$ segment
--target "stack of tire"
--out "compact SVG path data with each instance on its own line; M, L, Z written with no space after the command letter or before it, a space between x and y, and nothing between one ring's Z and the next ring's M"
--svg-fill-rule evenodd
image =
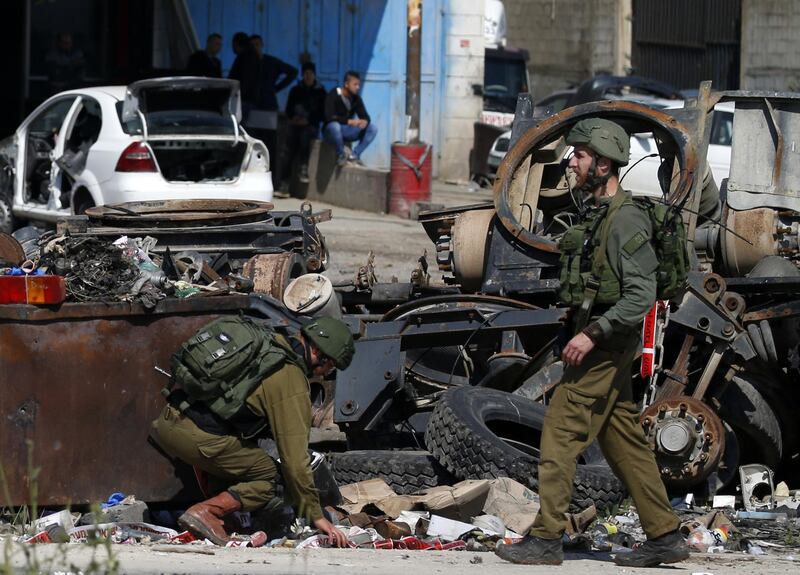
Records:
M428 423L425 440L428 451L353 451L331 455L333 473L340 485L377 477L382 478L399 494L411 493L438 485L451 485L458 480L509 477L538 492L538 444L544 421L545 406L523 397L496 390L465 386L452 389L442 395ZM594 504L600 511L618 505L626 495L623 484L614 475L595 442L584 452L577 468L572 499L572 510L579 510Z

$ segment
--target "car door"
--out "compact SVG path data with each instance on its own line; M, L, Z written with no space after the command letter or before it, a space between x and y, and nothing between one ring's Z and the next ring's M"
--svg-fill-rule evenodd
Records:
M53 153L63 148L61 141L65 125L77 103L78 97L73 93L61 97L57 96L41 105L25 120L18 130L17 135L19 152L17 159L14 204L19 205L35 203L42 204L46 202L52 175L51 171Z

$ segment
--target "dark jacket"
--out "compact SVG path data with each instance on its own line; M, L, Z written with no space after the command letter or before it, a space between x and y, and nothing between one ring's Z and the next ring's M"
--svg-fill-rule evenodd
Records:
M350 98L351 103L349 111L337 89L339 88L335 88L327 94L325 102L325 124L335 121L346 125L348 120L353 118L364 119L370 122L370 117L366 110L363 101L359 95L355 95Z
M237 55L228 75L230 79L238 80L240 84L240 91L243 107L243 111L252 108L255 104L257 93L259 89L259 84L260 62L257 54L251 49L247 49Z
M298 116L308 119L310 125L318 128L325 118L325 106L326 92L324 87L318 83L310 87L307 86L301 81L292 88L289 94L286 107L286 114L290 119Z
M260 82L261 88L258 97L257 105L259 109L274 110L278 111L277 93L291 85L298 75L298 69L291 65L275 57L265 54L260 58Z
M193 76L198 76L218 78L222 78L222 71L220 59L211 56L204 50L198 50L189 57L186 69L187 74Z

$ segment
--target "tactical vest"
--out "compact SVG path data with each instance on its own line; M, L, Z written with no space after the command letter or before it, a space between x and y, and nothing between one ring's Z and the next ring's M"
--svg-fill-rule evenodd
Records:
M632 199L623 193L618 193L605 205L595 209L580 223L569 228L564 234L559 242L560 256L560 279L559 300L570 306L580 306L584 301L588 289L597 289L593 304L614 304L621 298L621 280L613 271L608 263L606 250L607 234L614 215L623 205L633 205Z
M177 407L182 411L186 411L196 404L200 404L216 416L231 425L244 438L252 437L262 432L269 425L266 419L253 413L246 404L247 399L262 381L289 362L305 370L304 362L291 348L280 340L272 329L257 324L248 318L237 316L226 316L213 321L199 330L181 346L171 359L172 379L162 393L169 398L175 389L180 389L185 395Z
M615 214L623 205L636 205L648 218L652 227L652 235L650 239L642 234L635 234L621 249L632 255L648 241L652 243L658 264L655 274L657 299L671 299L679 295L684 288L690 265L687 249L686 233L679 207L672 206L646 198L632 198L620 190L608 204L592 211L584 221L566 231L560 242L560 285L559 298L569 306L585 306L588 294L592 299L592 304L614 304L621 298L621 280L613 271L608 263L607 242Z

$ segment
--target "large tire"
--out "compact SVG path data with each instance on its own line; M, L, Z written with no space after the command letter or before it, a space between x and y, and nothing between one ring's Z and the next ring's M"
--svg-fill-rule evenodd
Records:
M425 438L427 446L440 463L459 478L470 479L509 477L536 491L538 487L539 440L544 421L545 407L528 399L500 391L482 388L461 387L450 390L441 396L428 425ZM577 467L571 506L571 510L582 509L594 503L599 509L607 509L620 503L626 495L624 485L613 473L595 442L584 452Z
M745 372L740 376L735 376L720 399L721 405L720 412L724 420L730 424L736 432L739 440L742 459L741 463L755 462L762 463L774 469L779 465L783 452L783 441L781 425L774 411L765 398L749 380L754 376Z
M426 451L364 450L330 454L329 458L334 476L339 486L381 477L397 494L409 494L441 485L451 485L455 482L453 476Z

